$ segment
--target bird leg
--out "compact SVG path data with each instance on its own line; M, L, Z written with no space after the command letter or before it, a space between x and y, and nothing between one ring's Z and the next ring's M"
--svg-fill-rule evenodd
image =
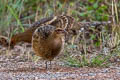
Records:
M49 61L50 69L52 68L52 61L51 60ZM45 61L46 67L47 70L48 68L48 61Z
M46 70L48 68L47 63L47 61L45 61L46 66Z
M50 68L52 68L52 61L50 59Z

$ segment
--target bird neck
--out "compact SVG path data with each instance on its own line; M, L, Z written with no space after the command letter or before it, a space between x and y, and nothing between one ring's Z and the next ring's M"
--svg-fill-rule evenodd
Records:
M60 46L62 42L62 36L55 34L53 34L51 38L50 36L50 40L51 42L50 43L55 47L56 45L56 48L59 44Z

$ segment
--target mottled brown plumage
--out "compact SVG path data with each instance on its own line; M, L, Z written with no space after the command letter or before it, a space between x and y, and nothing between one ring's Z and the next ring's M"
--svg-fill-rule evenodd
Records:
M65 30L60 28L55 29L57 28L56 27L49 25L44 25L46 26L41 26L37 28L33 34L32 39L32 47L36 55L37 55L44 59L44 60L51 61L60 53L63 45L64 41ZM47 62L46 64L46 69L47 67Z
M15 47L13 46L17 44L17 43L22 41L25 42L31 43L33 31L34 32L38 27L46 25L51 25L56 27L54 28L60 28L64 29L69 32L69 31L72 27L73 26L74 18L73 18L70 16L60 15L62 16L57 16L46 18L41 19L41 20L36 22L32 24L30 28L28 28L25 32L16 34L11 38L10 45L11 47Z
M44 18L39 21L36 22L32 24L30 28L28 28L25 32L16 34L11 38L10 42L10 46L13 47L15 47L13 46L20 42L26 42L31 43L33 31L34 32L38 27L46 25L51 25L56 27L57 28L61 28L66 30L66 31L70 34L66 35L66 37L71 34L76 35L78 35L76 34L80 32L78 31L82 29L80 28L88 29L89 26L96 26L108 24L110 22L79 22L75 21L73 17L65 15L59 15L61 16L57 16L46 18Z

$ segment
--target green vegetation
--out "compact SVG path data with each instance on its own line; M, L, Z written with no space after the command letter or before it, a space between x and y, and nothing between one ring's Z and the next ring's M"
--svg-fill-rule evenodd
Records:
M81 57L81 61L78 60L80 59L76 59L71 57L67 58L67 61L65 62L67 66L68 65L74 67L85 67L83 66L92 67L108 67L110 64L110 62L108 61L110 57L109 55L109 57L107 56L105 57L101 55L97 55L99 56L96 56L92 58L90 59L92 60L85 58L87 57L83 56Z
M120 14L120 1L118 0L0 0L0 35L4 35L9 37L13 34L20 32L24 32L24 29L28 28L30 23L31 24L34 23L36 21L40 20L41 18L50 16L57 15L65 14L73 16L76 20L77 21L83 22L88 21L108 21L108 20L112 21L112 24L110 25L104 26L100 32L99 33L99 37L97 33L96 35L96 30L95 28L91 29L93 32L94 33L90 33L90 38L89 36L90 43L87 43L89 39L82 36L82 37L83 38L78 40L79 44L77 44L77 48L78 47L81 45L83 45L82 50L77 50L80 52L77 52L79 56L79 58L76 58L76 56L70 56L71 54L73 55L73 52L66 51L65 53L66 57L65 60L67 61L66 63L67 65L80 67L87 66L96 67L100 66L105 67L109 65L110 63L109 59L112 57L116 57L116 56L120 58L119 43L120 45ZM105 54L106 52L106 48L108 49L107 56L103 55L97 55L89 59L88 57L89 53L88 50L91 45L93 49L91 50L92 54L91 56L93 56L95 54ZM73 44L72 47L69 45L68 46L71 50L76 49L76 44ZM98 50L99 47L99 52L97 52Z

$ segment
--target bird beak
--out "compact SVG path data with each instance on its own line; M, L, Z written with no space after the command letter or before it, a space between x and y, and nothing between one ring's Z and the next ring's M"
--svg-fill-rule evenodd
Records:
M65 34L68 34L68 31L64 30Z
M63 30L65 34L69 34L68 33L65 29Z

